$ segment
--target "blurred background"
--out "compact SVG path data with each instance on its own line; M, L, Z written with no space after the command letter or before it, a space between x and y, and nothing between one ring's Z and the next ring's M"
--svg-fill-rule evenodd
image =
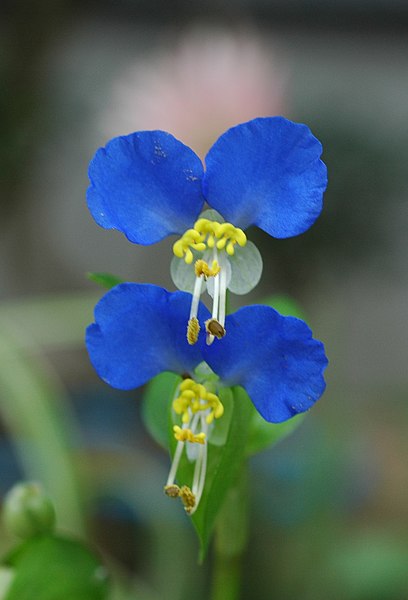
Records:
M197 542L181 510L161 496L169 459L148 437L140 421L140 392L119 393L102 384L90 366L83 344L83 329L92 319L93 304L103 292L85 278L88 271L109 271L127 280L155 282L173 289L169 274L171 239L149 248L132 245L120 233L99 229L86 210L87 166L94 152L111 137L140 129L165 129L189 145L202 157L221 133L230 126L258 116L279 114L307 124L322 142L330 179L323 213L311 230L295 239L273 240L255 229L248 234L258 245L265 261L262 281L247 302L272 294L287 294L301 305L316 336L324 341L330 361L327 392L294 434L250 463L251 533L244 564L242 598L320 600L403 600L408 598L408 367L408 233L408 5L400 0L215 0L204 2L189 0L3 0L0 6L0 178L1 182L0 257L0 494L21 478L40 479L55 501L62 529L89 537L126 580L132 579L135 598L179 600L207 598L212 557L204 568L196 565ZM5 551L12 541L3 534L0 546Z

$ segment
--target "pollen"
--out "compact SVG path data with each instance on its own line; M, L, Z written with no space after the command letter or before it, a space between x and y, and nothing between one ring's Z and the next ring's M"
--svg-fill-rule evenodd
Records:
M187 340L190 345L194 345L198 340L199 333L200 331L200 327L198 319L195 317L193 317L189 319L187 329Z
M207 333L211 334L219 339L223 338L225 336L226 332L225 328L221 325L217 319L213 318L206 320L205 325Z

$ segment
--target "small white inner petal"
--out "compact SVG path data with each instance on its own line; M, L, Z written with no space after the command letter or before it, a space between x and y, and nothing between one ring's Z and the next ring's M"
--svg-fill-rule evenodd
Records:
M241 295L249 293L258 283L261 277L263 267L261 254L255 245L250 241L243 247L236 245L234 250L234 255L229 257L229 261L231 270L231 279L227 284L229 289L232 293Z

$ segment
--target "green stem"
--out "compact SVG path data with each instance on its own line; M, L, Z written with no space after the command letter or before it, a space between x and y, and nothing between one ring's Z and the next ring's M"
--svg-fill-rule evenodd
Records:
M242 470L236 485L230 489L216 522L215 533L213 576L211 595L211 600L238 600L240 596L242 569L242 560L248 537L248 496L246 471Z
M212 585L212 593L211 600L238 600L240 593L241 561L239 556L233 557L218 556L216 556L216 561Z

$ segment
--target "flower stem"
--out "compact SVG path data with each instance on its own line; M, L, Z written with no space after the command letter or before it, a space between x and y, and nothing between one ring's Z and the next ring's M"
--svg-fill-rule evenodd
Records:
M246 471L242 471L236 485L228 491L224 504L217 519L215 530L214 561L211 600L238 600L240 596L242 569L242 560L248 537L248 495Z
M241 562L240 557L224 557L218 556L213 578L211 600L238 600L240 596Z

